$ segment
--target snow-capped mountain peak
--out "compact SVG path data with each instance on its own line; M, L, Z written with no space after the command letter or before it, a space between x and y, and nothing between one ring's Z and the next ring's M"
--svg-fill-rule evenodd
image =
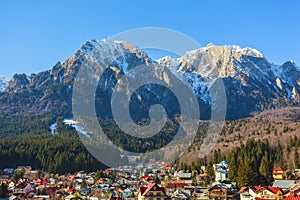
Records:
M300 104L300 69L294 62L289 61L281 65L271 64L258 50L248 47L243 48L237 45L227 45L219 46L211 44L201 48L187 52L179 58L175 58L168 56L162 58L154 61L143 51L124 41L113 41L109 39L104 40L89 40L78 49L75 53L62 63L58 63L50 70L30 75L30 81L25 74L15 75L5 90L7 97L13 92L28 92L28 96L32 97L34 92L36 92L34 98L25 99L23 104L28 106L24 110L31 110L36 113L47 112L54 109L64 109L64 105L71 107L72 86L79 70L83 66L88 66L87 72L93 74L97 67L110 68L117 74L122 73L132 76L129 72L136 66L143 65L154 66L151 64L159 64L170 69L178 79L183 80L187 83L194 92L203 107L202 110L206 110L209 113L210 106L214 99L210 99L210 89L214 87L215 80L222 80L226 89L228 111L227 119L236 119L249 116L253 112L259 112L267 109L285 106L295 106ZM57 94L64 94L62 98L65 103L58 103L56 96L50 95L52 90L57 91L65 91ZM10 111L10 104L4 101L8 98L3 97L3 102L0 101L0 105ZM44 92L45 88L50 88L48 92ZM204 115L203 120L210 116ZM120 85L120 87L127 87L127 85ZM158 77L165 78L159 74L158 72ZM41 94L44 94L41 99Z
M226 45L226 46L239 53L250 56L257 57L262 57L260 58L264 57L262 53L256 49L249 47L245 47L243 48L238 45Z
M79 55L80 54L86 54L90 55L94 53L96 51L101 51L101 53L105 54L109 54L112 52L125 53L123 52L129 51L133 51L138 50L134 46L127 42L123 41L106 39L100 40L93 39L87 41L79 48L75 54Z
M137 58L143 59L145 63L152 63L152 59L149 58L144 51L137 48L131 44L125 41L113 40L109 39L97 40L93 39L88 41L83 45L76 51L75 56L87 56L92 59L99 61L104 61L105 63L100 64L105 64L110 63L118 66L126 75L129 69L130 70L132 66L128 62L130 55L135 55L136 59Z

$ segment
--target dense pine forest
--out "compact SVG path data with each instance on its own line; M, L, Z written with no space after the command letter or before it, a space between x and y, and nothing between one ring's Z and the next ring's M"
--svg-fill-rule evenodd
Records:
M25 165L32 166L33 169L40 169L49 172L61 173L74 172L83 169L87 171L94 171L105 167L88 152L80 140L76 131L75 128L72 127L63 123L61 118L57 118L57 127L56 132L58 133L55 137L50 134L49 126L53 116L46 116L48 117L33 118L29 119L27 118L23 119L19 118L13 120L11 119L2 119L0 137L2 138L0 141L0 168L11 167L16 167L20 165Z
M7 167L16 167L20 165L28 165L35 169L39 169L48 172L63 173L70 172L74 172L79 170L92 171L106 167L94 158L86 149L79 138L75 128L64 123L62 118L57 115L50 114L36 117L29 117L23 118L17 117L13 119L7 118L2 118L0 126L0 169ZM272 121L268 127L264 121L259 127L266 132L264 135L262 130L260 135L248 134L252 136L244 140L247 127L246 120L234 121L228 121L222 134L228 138L233 137L237 139L232 142L241 142L237 145L232 143L231 148L218 144L217 148L209 155L204 159L198 159L188 164L181 161L188 156L185 155L176 162L177 166L186 171L199 170L202 164L208 166L208 173L214 171L210 169L212 165L226 159L230 167L229 179L238 183L238 185L267 184L272 181L272 168L280 166L286 169L299 168L300 159L298 153L300 145L300 139L293 133L298 130L297 126L298 121L289 112L285 112L294 119L288 124L282 123L276 119L278 126L283 127L283 130L274 128L268 133L267 129L269 126L273 127ZM191 153L196 152L201 142L201 138L206 135L207 126L206 123L201 123L193 144L188 151ZM124 145L124 138L117 137L118 131L116 128L110 135L119 146ZM135 146L135 143L131 143L126 147L134 149L155 147L157 146ZM56 132L55 136L51 135L49 126L55 122L57 123ZM252 127L251 120L258 124L256 117L247 120ZM226 129L230 130L230 126L234 128L234 133L227 134ZM280 140L284 135L288 136L284 140ZM287 160L293 164L288 166ZM288 125L293 128L287 129ZM211 178L214 174L209 174Z

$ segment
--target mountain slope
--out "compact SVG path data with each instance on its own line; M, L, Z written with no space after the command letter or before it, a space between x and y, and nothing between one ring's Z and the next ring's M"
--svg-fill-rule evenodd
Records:
M276 66L270 63L259 51L249 48L241 48L237 46L217 46L210 44L208 46L200 49L188 52L181 58L173 59L168 57L158 60L159 63L170 67L175 71L183 75L191 84L198 97L204 101L209 102L208 98L209 94L207 93L208 89L216 79L222 79L226 88L227 100L227 119L236 119L249 116L250 113L287 106L295 105L299 105L300 77L300 70L293 62L289 61L280 66ZM200 79L204 77L207 80Z
M211 44L203 48L187 52L183 57L175 59L168 57L162 58L156 62L150 59L144 51L138 49L127 42L102 40L102 41L91 40L82 45L75 53L62 63L58 62L52 69L28 76L24 74L17 74L13 76L4 92L0 96L0 116L8 115L13 116L39 115L45 113L55 113L63 117L72 117L71 103L73 84L79 68L86 63L92 63L91 68L91 74L93 71L94 63L105 58L117 55L117 59L111 63L100 63L104 67L115 66L121 73L126 74L131 69L137 65L142 64L159 64L170 68L176 76L186 79L197 96L199 101L202 119L208 119L211 107L211 99L209 93L209 88L213 87L216 79L222 79L226 88L227 102L227 119L237 119L250 116L253 112L260 112L264 110L273 109L282 107L299 105L300 100L299 96L300 88L300 70L293 62L289 61L280 66L273 65L257 50L249 48L241 48L237 46L216 46Z
M236 148L241 146L241 144L245 144L249 139L253 139L256 141L266 141L266 139L272 148L278 148L279 142L283 149L283 159L285 164L285 168L294 168L293 158L295 149L300 154L300 148L296 145L300 143L299 133L300 131L300 107L287 107L279 109L264 111L251 117L232 121L227 121L219 138L213 150L209 153L208 158L212 157L214 150L220 149L223 157ZM201 143L201 138L191 146L190 151L185 153L180 159L181 162L190 164L199 160L199 150Z

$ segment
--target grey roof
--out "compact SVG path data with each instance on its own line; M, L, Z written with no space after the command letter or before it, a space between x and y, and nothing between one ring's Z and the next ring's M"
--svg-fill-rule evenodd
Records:
M274 187L278 187L284 189L289 189L290 186L296 183L295 182L294 180L275 180L272 186Z
M179 177L182 178L191 178L192 174L193 173L179 173Z

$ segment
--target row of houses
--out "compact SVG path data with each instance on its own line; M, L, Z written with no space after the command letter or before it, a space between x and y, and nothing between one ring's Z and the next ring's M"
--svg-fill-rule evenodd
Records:
M133 168L129 166L125 166L117 168L110 168L103 171L101 177L97 176L95 172L89 173L82 171L72 174L58 176L44 177L43 176L32 178L38 174L29 167L20 167L15 170L2 170L11 172L4 174L11 176L12 173L22 170L26 176L16 181L6 177L1 177L0 182L7 184L10 194L10 199L64 199L121 200L156 200L171 199L175 200L192 199L206 200L211 199L217 200L226 199L257 200L281 200L300 199L300 184L294 180L281 180L278 174L285 173L283 169L275 168L272 173L278 177L272 186L254 186L238 188L235 183L228 180L229 167L227 162L225 161L213 165L215 173L215 182L210 185L204 185L207 181L207 176L205 167L201 167L199 175L194 172L184 172L176 169L168 163L151 161L151 162L138 165Z

